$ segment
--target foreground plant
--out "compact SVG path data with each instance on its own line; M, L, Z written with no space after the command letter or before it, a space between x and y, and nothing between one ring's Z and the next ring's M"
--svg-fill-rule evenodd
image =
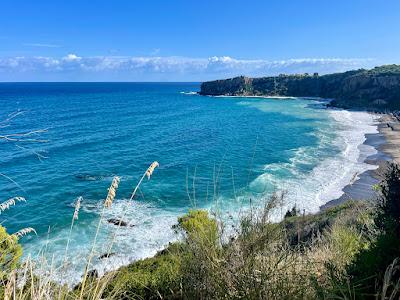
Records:
M116 195L116 191L120 182L120 177L116 176L115 176L112 181L110 188L108 189L108 193L106 198L103 204L103 208L102 209L94 238L91 249L85 269L81 286L79 299L82 299L84 293L85 285L87 280L88 274L88 272L91 266L91 262L93 258L97 241L98 236L103 219L104 215L105 208L107 208L111 207L111 205Z
M102 210L96 232L87 264L85 268L83 279L81 286L81 290L79 299L82 299L86 282L87 281L88 273L90 266L92 258L93 260L94 250L96 245L97 239L101 224L103 220L104 212L106 208L111 208L113 201L115 198L117 189L119 185L120 181L120 177L116 176L113 179L106 198L104 202ZM135 187L133 192L130 198L130 201L135 197L136 193L145 177L150 178L154 171L159 165L158 161L154 161L146 170ZM115 232L114 231L113 237L108 250L106 256L110 255L113 245L115 241L117 231L121 226L121 222L120 222ZM124 215L119 219L122 220L126 214L126 210L124 210Z
M282 199L275 195L266 201L265 206L252 209L241 217L230 239L223 237L223 220L212 217L205 210L191 210L179 219L175 228L184 235L180 242L173 243L153 257L138 261L117 271L109 273L98 279L93 276L86 276L81 285L71 291L65 288L56 287L53 283L33 274L34 264L24 266L26 283L23 289L16 289L17 274L11 271L3 286L8 295L18 295L14 299L197 299L373 299L387 300L399 298L400 286L400 265L397 257L399 241L397 234L399 218L398 210L388 208L398 204L400 191L400 168L389 170L380 186L381 192L378 208L362 202L348 202L313 215L303 215L292 214L279 223L271 222L271 216ZM106 203L112 205L118 185L114 179L102 209L107 208ZM382 270L381 276L365 277L365 270L371 271ZM150 170L149 177L156 167L147 169L139 184ZM385 266L381 260L391 261ZM385 254L385 258L378 255Z
M144 178L147 176L147 177L149 181L151 177L155 169L155 168L159 167L159 163L156 161L154 161L148 168L144 173L135 187L134 190L131 195L130 200L131 201L135 197L136 193L140 186Z

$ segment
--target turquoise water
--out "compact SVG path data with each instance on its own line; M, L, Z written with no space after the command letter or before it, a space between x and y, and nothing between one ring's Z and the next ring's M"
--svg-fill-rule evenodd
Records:
M1 221L10 233L24 227L34 227L38 233L21 239L26 253L34 255L45 248L59 260L64 253L76 197L83 196L82 209L71 234L70 254L73 258L69 270L81 268L94 235L102 204L113 176L121 176L121 181L113 207L106 211L106 218L118 218L125 214L124 220L135 226L122 228L115 233L115 226L104 222L101 229L97 254L104 253L115 235L114 256L102 260L95 258L94 263L103 271L152 254L177 236L171 228L177 217L193 206L210 209L216 205L223 211L234 213L247 206L251 197L255 201L264 199L275 190L289 190L285 207L290 207L295 203L299 208L314 212L321 205L337 196L355 172L365 170L365 165L360 159L359 145L363 142L364 133L373 131L372 120L367 114L324 110L321 103L312 100L296 99L205 97L190 93L199 89L198 83L38 83L4 84L0 85L1 119L5 119L9 113L19 110L24 113L11 121L11 126L1 129L6 132L22 132L34 129L48 129L37 138L49 140L45 143L0 143L0 171L14 181L1 177L0 198L4 200L16 195L26 197L27 202L18 205L0 216ZM145 180L137 197L131 204L127 202L133 187L151 162L157 160L160 164L150 181ZM71 270L70 278L79 279ZM39 160L38 153L46 157Z

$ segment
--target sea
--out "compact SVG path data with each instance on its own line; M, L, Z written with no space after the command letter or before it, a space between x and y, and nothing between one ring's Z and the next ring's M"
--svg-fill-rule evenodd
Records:
M25 258L45 258L54 277L70 283L80 280L92 246L97 228L99 228L90 268L97 269L100 274L153 254L181 236L174 228L178 218L192 209L205 209L222 220L236 220L250 208L259 207L268 202L273 193L283 193L285 197L273 217L277 219L294 206L302 213L316 212L324 204L343 195L342 189L363 172L377 167L365 162L366 157L377 152L374 148L364 144L366 134L377 133L376 118L368 113L326 108L326 101L320 99L235 97L211 97L198 95L200 83L0 83L0 136L18 134L11 140L0 139L0 202L16 196L25 197L26 202L20 202L0 214L0 222L10 234L28 226L37 231L21 238ZM119 176L121 180L112 207L103 210L103 204L114 176ZM150 164L155 161L160 164L149 179L144 179L134 199L129 201L132 191ZM82 197L78 219L71 226L76 200ZM107 220L122 219L128 224L119 228ZM113 255L103 257L108 252Z

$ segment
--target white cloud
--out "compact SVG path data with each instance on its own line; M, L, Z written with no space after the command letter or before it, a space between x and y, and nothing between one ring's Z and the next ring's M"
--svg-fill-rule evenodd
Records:
M24 43L23 46L34 47L51 48L57 48L62 46L55 44L38 43Z
M67 56L63 57L63 60L66 61L78 61L82 58L74 54L68 54Z
M215 56L208 58L169 57L140 57L118 56L102 56L82 57L71 53L61 58L47 57L0 57L0 80L54 80L87 80L94 81L98 80L147 81L198 81L242 75L255 76L261 76L274 75L282 73L292 73L313 72L326 73L342 71L364 67L371 67L378 62L371 59L347 58L306 58L270 61L266 60L251 60L237 59L227 56Z

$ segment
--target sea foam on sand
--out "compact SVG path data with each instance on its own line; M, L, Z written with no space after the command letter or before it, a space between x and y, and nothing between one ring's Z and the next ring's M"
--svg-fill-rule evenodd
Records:
M320 206L331 200L339 198L343 195L343 188L363 172L378 167L364 162L367 157L377 152L374 147L363 144L366 139L365 135L377 133L377 121L374 115L363 112L356 112L332 109L328 111L337 129L335 138L331 141L322 135L320 141L326 143L332 143L332 147L340 149L337 154L323 159L309 172L277 181L268 171L253 181L273 182L279 188L287 190L287 195L285 205L281 210L277 219L281 219L283 214L295 204L301 210L308 212L315 212L319 210ZM109 258L104 260L94 259L94 268L98 270L99 275L139 259L153 255L171 241L177 238L171 227L175 224L178 216L184 213L183 211L163 211L148 204L135 203L135 206L119 200L113 208L113 215L118 215L128 208L128 214L136 226L132 228L122 228L116 232L114 249L115 254ZM73 261L73 266L71 266L61 274L52 274L57 278L70 284L77 283L81 278L83 268L85 261L84 249L81 249L80 259ZM278 169L285 168L290 172L297 172L297 166L310 158L309 149L298 148L290 163L265 166L270 170L274 168ZM230 199L227 201L223 201L223 210L234 214L244 205ZM96 258L101 254L106 253L106 249L99 250L96 254ZM109 246L109 241L105 239L99 242ZM71 249L70 256L77 257L77 253ZM110 227L109 223L101 226Z
M364 112L360 112L332 109L328 112L338 125L337 137L332 141L332 147L338 147L340 150L338 154L323 160L309 173L302 178L298 178L285 182L283 186L287 188L287 209L295 204L300 210L308 212L317 212L321 206L332 200L337 199L343 195L343 188L352 181L356 180L361 173L378 168L378 166L365 163L365 159L369 156L378 153L374 147L363 144L366 139L366 134L371 134L378 133L377 126L377 119L374 115Z

